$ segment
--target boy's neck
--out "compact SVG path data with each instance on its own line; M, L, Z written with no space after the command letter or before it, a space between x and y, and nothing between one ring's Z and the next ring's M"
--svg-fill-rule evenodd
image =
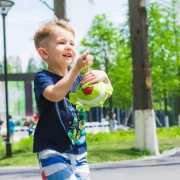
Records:
M67 67L66 69L60 69L48 67L47 70L48 71L61 76L65 76L68 72L68 71Z

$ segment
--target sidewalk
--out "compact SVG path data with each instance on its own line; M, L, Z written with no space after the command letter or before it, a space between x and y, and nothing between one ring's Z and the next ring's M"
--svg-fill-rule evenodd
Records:
M165 151L161 154L157 156L148 156L140 159L130 160L123 161L117 162L111 162L95 164L91 164L90 167L91 170L109 169L120 168L124 168L141 167L157 166L176 165L180 165L180 148L176 148L171 150Z

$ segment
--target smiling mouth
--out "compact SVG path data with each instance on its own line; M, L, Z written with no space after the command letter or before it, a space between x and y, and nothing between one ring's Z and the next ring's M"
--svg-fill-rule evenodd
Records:
M72 57L72 55L70 54L65 54L62 56L67 57Z

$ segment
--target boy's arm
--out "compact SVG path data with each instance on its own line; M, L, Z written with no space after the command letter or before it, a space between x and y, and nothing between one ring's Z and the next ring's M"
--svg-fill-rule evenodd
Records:
M49 85L43 92L43 96L47 99L54 102L58 102L64 98L69 91L73 85L77 77L80 72L80 70L76 68L78 67L73 67L69 72L68 74L64 76L61 80L54 85Z
M49 85L43 92L43 96L47 99L54 102L58 102L62 100L67 94L72 87L77 77L82 70L88 67L92 64L93 59L92 56L85 54L83 54L77 61L77 62L74 67L70 70L68 74L64 76L61 80L54 85Z

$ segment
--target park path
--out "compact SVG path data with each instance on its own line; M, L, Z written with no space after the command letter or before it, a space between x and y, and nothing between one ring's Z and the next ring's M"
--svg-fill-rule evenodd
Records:
M173 180L179 180L180 164L180 148L179 148L168 151L167 151L161 155L157 156L147 157L142 159L108 163L92 164L90 165L91 177L92 180L101 180L99 179L108 180L137 180L141 179L152 180L160 180L158 179L168 180L173 178ZM0 168L0 180L41 180L39 173L39 168L37 167L3 167L5 168Z

